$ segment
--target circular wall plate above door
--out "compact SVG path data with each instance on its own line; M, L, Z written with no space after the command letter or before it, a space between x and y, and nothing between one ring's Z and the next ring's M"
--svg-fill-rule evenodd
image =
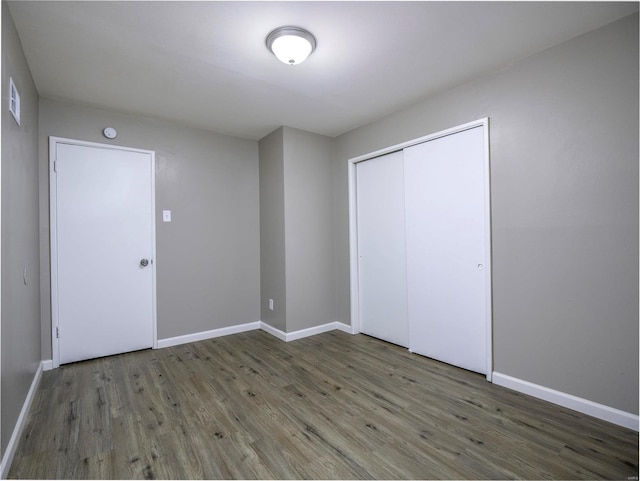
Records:
M117 134L116 130L114 128L108 127L103 130L103 134L106 138L111 139L115 138Z

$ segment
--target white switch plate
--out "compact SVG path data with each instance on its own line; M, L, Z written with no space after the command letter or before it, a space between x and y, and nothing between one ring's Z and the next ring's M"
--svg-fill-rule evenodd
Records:
M171 211L169 210L163 210L163 222L171 222Z
M274 309L274 303L273 299L269 299L269 309L273 311Z

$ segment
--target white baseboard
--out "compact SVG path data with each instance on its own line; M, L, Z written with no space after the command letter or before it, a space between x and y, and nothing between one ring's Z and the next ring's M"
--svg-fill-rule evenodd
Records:
M582 398L575 396L500 373L493 371L493 383L576 411L631 429L635 431L639 431L640 420L639 416Z
M261 322L261 329L283 341L288 342L319 334L337 329L345 332L352 333L351 326L338 322L333 322L309 328L286 333L263 322Z
M338 330L351 334L355 334L355 332L352 326L339 322L335 322L336 328Z
M287 340L286 335L287 337L286 333L262 321L261 322L261 326L260 328L264 331L281 340L282 341L286 342Z
M50 360L43 360L42 363L43 371L48 371L53 369L53 360L49 359Z
M257 321L249 323L195 333L163 339L157 340L157 348L163 348L193 342L254 330L261 329L283 341L288 342L337 329L352 334L352 327L340 322L333 322L310 328L286 333L261 321ZM48 370L52 368L52 360L45 361L44 370Z
M329 323L304 329L286 333L286 342L297 340L307 337L331 331L336 329L335 322Z
M248 323L211 330L163 339L159 339L157 342L157 348L163 348L214 338L238 333L260 329L261 325L261 321L257 321Z
M42 361L39 365L37 369L19 415L8 443L0 465L0 479L6 479L8 475L18 444L25 426L28 413L34 398L35 393L40 381L42 374L44 365L46 361Z

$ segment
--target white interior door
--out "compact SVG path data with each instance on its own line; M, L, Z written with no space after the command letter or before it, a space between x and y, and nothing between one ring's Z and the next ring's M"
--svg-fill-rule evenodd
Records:
M408 316L411 335L409 347L411 351L480 373L487 373L487 270L486 219L484 134L482 126L410 147L405 149L406 238L408 300Z
M358 163L356 167L357 197L358 267L360 327L361 332L405 347L409 345L407 309L404 223L404 198L403 153L400 151Z
M66 363L152 347L155 325L153 257L154 251L154 202L153 183L154 161L152 152L116 149L109 146L52 142L55 163L52 173L52 257L54 322L58 328L59 363Z

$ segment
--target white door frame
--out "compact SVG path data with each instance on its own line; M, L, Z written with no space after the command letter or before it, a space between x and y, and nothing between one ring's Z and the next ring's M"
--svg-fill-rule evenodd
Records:
M52 367L56 368L60 366L59 344L57 336L57 329L59 325L58 306L58 258L57 253L58 249L57 242L57 186L54 171L58 144L63 144L140 153L150 154L151 170L151 195L152 217L151 221L152 239L151 265L152 269L152 347L157 349L157 317L156 294L156 262L155 192L155 152L148 150L64 138L51 136L49 140L49 178L50 200L50 256L51 278L51 332L52 354Z
M360 333L359 284L358 261L359 255L358 251L356 173L356 164L383 155L415 145L480 126L484 127L485 209L486 213L485 232L487 241L486 246L486 258L487 266L485 270L486 280L486 310L485 315L487 364L486 379L492 381L493 360L492 343L492 276L491 237L491 207L490 174L489 125L489 118L485 117L477 120L395 145L353 158L348 160L349 204L349 234L350 270L351 330L352 334Z

